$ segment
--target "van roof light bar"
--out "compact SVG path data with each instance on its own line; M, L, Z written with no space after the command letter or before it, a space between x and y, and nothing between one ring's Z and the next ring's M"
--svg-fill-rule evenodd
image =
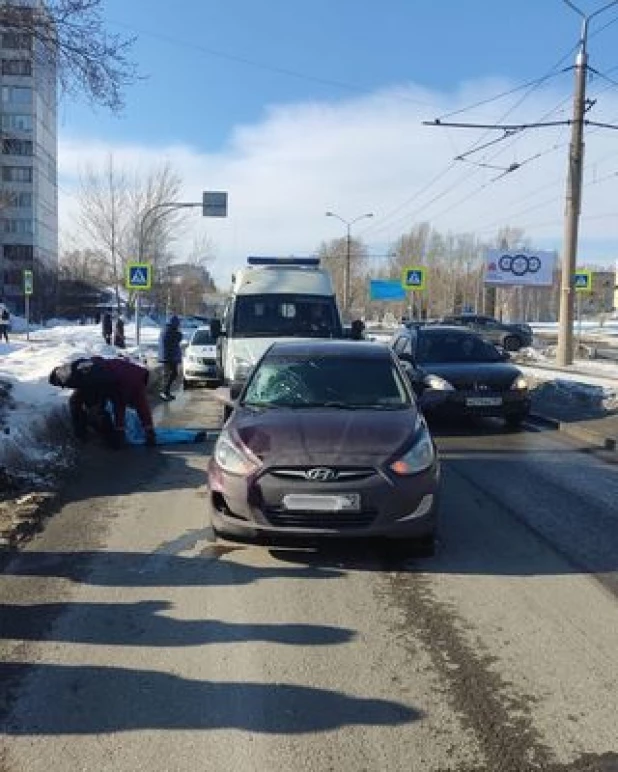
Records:
M295 266L316 267L320 265L320 258L316 257L301 258L289 257L273 257L251 256L247 258L247 264L255 266Z

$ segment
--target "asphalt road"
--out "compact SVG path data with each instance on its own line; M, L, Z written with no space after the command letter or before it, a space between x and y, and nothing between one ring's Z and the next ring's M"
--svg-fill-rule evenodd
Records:
M618 468L579 450L575 444L550 431L511 433L490 422L459 431L437 426L445 473L441 543L437 557L392 565L377 546L255 546L216 544L203 518L204 466L210 445L161 450L133 449L113 454L91 448L47 528L17 557L4 563L0 583L1 725L1 772L200 772L321 770L504 772L608 772L618 767ZM219 415L206 393L192 392L189 398L165 409L167 421L216 429Z

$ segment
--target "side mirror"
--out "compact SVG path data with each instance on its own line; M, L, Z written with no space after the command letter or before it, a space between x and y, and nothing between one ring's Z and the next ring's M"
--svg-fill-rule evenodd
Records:
M417 369L411 362L404 360L402 362L403 369L410 382L413 390L416 396L420 397L426 388L425 379L425 373L421 370Z

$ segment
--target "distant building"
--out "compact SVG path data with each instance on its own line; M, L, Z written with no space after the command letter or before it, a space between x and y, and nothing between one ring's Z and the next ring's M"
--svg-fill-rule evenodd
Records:
M34 316L45 314L53 301L58 259L57 169L57 91L55 62L43 45L29 34L0 28L0 294L14 312L21 312L24 306L23 287L23 271L28 268L34 272L34 293L31 299L31 307ZM41 14L38 24L45 24L46 12L41 0L19 1L23 14ZM15 4L12 0L0 0L0 6ZM49 20L50 36L55 32Z

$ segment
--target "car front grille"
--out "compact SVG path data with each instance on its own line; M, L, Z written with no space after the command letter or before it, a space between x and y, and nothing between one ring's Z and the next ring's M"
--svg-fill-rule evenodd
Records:
M467 381L460 381L453 384L456 390L462 392L468 392L476 396L490 396L497 393L502 393L509 390L510 386L498 383L487 383L471 380Z
M332 480L322 481L322 483L327 482L335 483L340 482L349 482L366 479L372 476L376 473L374 469L370 468L344 468L327 467L332 470L335 474ZM307 473L316 467L302 467L276 468L268 469L268 473L274 477L281 479L287 479L307 481Z
M280 528L293 528L323 530L335 530L360 529L369 527L377 517L377 512L373 510L368 510L360 512L335 512L331 513L320 512L296 511L292 512L278 509L270 509L263 512L266 518L274 526Z

